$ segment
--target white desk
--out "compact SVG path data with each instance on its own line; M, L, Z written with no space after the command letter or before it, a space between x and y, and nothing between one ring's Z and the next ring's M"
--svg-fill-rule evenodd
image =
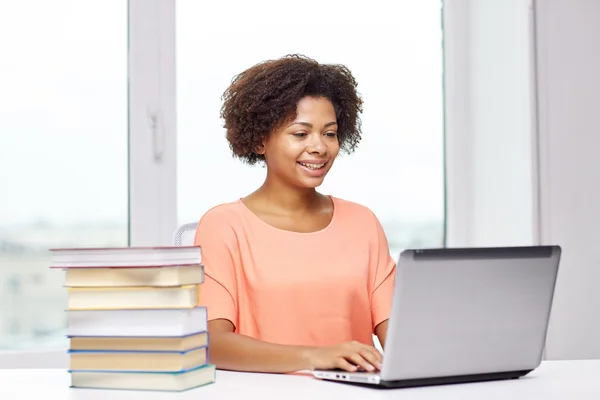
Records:
M168 393L129 391L70 389L68 373L64 370L52 369L39 370L33 369L0 370L0 399L29 399L117 400L126 399L136 400L145 399L151 400L178 399L185 400L220 399L264 400L277 399L331 399L335 400L396 399L408 400L421 399L467 400L471 399L502 400L552 400L557 399L600 400L600 360L595 361L548 361L526 377L516 380L403 389L384 390L363 388L338 383L315 380L312 376L241 373L221 371L217 371L217 381L211 385L180 393Z

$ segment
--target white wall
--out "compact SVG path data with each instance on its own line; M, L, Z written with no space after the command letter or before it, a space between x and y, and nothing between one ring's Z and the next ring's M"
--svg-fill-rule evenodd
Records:
M577 358L600 358L600 0L542 0L536 2L536 28L540 181L540 230L542 243L557 243L564 247L546 352L548 358L558 359Z
M444 14L446 45L446 101L448 246L558 244L564 247L545 356L550 359L573 359L600 358L600 253L596 250L600 243L600 72L600 0L538 0L535 11L531 0L446 0Z

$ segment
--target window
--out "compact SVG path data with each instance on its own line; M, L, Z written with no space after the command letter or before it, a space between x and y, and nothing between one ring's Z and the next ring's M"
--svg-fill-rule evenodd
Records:
M264 169L258 166L250 167L231 157L219 116L220 98L233 76L258 62L292 53L301 53L322 62L346 64L354 73L365 102L363 116L363 140L354 154L340 158L325 181L321 191L367 205L376 213L385 229L394 258L405 247L444 246L444 175L441 1L415 1L386 3L387 10L367 2L336 1L304 3L292 12L278 3L266 0L205 2L178 0L176 26L177 32L178 224L197 221L211 206L240 198L257 188L264 180Z
M124 246L128 243L127 129L127 2L112 0L98 2L24 0L0 3L0 10L0 176L0 349L65 347L66 343L64 335L66 299L62 272L49 269L49 248L69 246Z
M0 349L65 347L66 299L62 272L49 270L49 248L72 246L119 246L145 244L167 244L176 225L196 221L212 206L244 196L263 183L264 168L247 166L231 157L219 116L221 95L234 75L259 61L299 52L323 62L347 64L356 76L365 102L363 121L364 138L355 154L340 157L321 190L366 205L378 215L387 233L394 256L404 247L441 246L444 240L444 183L441 1L387 3L388 10L362 2L342 1L319 2L308 0L292 13L278 2L268 0L205 2L180 0L176 3L139 0L94 2L25 0L0 4L0 208ZM177 107L177 176L173 156L175 103ZM153 135L149 118L155 111L159 117L160 135ZM158 145L166 151L158 162L151 150ZM177 75L177 98L174 102L175 71Z

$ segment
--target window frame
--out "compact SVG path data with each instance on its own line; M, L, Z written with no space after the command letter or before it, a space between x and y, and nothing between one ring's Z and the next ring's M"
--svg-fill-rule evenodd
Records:
M177 227L177 176L176 107L175 28L176 6L175 2L158 0L129 0L128 33L129 52L128 57L129 97L128 101L129 111L129 242L130 246L172 245L172 236Z
M444 36L445 125L446 157L446 243L448 247L530 245L539 243L539 195L536 78L535 58L534 13L532 1L510 0L499 2L492 0L444 0L443 14ZM510 27L511 35L503 35ZM508 52L511 48L510 57L504 57Z

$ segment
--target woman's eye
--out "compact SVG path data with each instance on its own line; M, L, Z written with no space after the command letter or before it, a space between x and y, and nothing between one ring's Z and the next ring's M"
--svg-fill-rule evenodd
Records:
M326 135L332 137L333 137L337 136L337 132L327 132Z
M306 136L306 133L300 132L298 133L294 133L293 135L297 137L302 137Z

